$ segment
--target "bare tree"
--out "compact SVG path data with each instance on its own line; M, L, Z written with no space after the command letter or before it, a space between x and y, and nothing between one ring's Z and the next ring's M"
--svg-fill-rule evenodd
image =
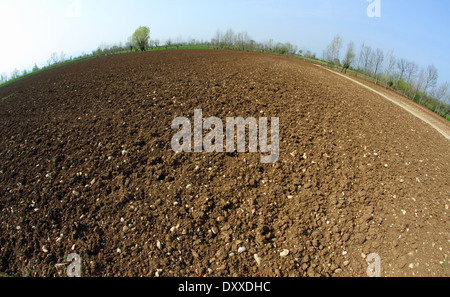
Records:
M396 64L396 58L394 55L394 51L393 49L387 53L386 56L386 66L384 76L385 74L385 86L387 89L389 81L389 80L394 68Z
M327 46L325 50L323 52L322 56L322 60L323 60L330 63L332 62L331 46Z
M274 43L273 39L269 39L265 44L264 46L264 50L269 52L273 51L274 47Z
M250 40L251 39L246 31L242 32L239 32L236 36L235 41L236 39L236 45L239 46L240 49L243 50L247 48Z
M20 73L19 71L16 67L12 72L10 76L11 81L12 80L18 78L20 74Z
M342 48L343 44L343 40L341 36L339 34L334 37L334 38L330 44L328 45L324 54L324 57L326 61L334 64L337 70L339 66L340 62L340 52Z
M450 93L447 93L447 94L444 99L447 105L446 111L444 111L445 113L445 115L449 115L450 113Z
M243 34L244 33L240 32L238 34L237 32L236 38L236 42L240 49L243 50L245 46Z
M183 38L182 36L178 36L175 41L175 45L177 46L178 49L178 47L183 45L184 41L183 42Z
M306 58L312 59L313 57L313 55L315 59L315 57L312 53L310 50L304 50L304 55L302 55Z
M402 58L397 62L397 67L399 71L399 75L400 74L398 82L400 82L402 80L405 73L408 61L406 59Z
M384 58L384 53L382 49L377 48L375 52L373 52L371 57L373 66L375 82L377 85L378 83L379 77L378 79L379 71L380 71L383 64Z
M445 100L449 97L449 92L450 84L446 81L434 89L434 95L437 100L438 100L434 112L439 113L441 113L441 110L444 105Z
M354 44L352 41L348 44L347 49L347 51L344 59L343 64L342 72L346 73L347 72L347 68L348 70L354 62L355 58Z
M284 45L284 46L286 49L288 55L293 55L297 52L298 48L298 47L288 42L287 41Z
M223 42L222 39L222 32L219 30L217 30L215 36L212 40L213 41L211 41L214 47L219 48L221 47L221 43Z
M66 54L62 51L61 51L59 59L59 62L62 63L66 61Z
M125 45L128 51L128 48L130 51L133 51L133 49L132 36L129 36L127 39L126 45Z
M426 94L428 89L431 87L432 88L434 88L436 85L438 77L438 71L434 65L431 65L427 67L425 73L425 83L423 91L424 94Z
M186 45L196 45L197 43L197 42L195 38L189 38L187 42L186 41Z
M233 30L232 29L228 29L223 36L223 41L226 46L230 47L234 45L235 43L235 34Z
M416 80L415 84L413 100L416 98L419 92L424 84L425 76L425 70L426 69L422 68ZM420 99L421 100L422 96Z
M403 96L405 95L409 87L410 86L411 86L413 79L416 74L418 70L418 66L414 62L408 61L407 62L405 66L405 74L407 77L407 82L406 87L403 92Z
M48 66L50 66L58 63L59 62L59 58L57 53L55 52L53 53L52 53L50 57L47 61Z
M365 74L367 80L369 73L370 75L371 64L372 48L369 46L365 46L364 42L361 47L359 59L359 65L360 69L362 69L364 74Z
M250 35L245 31L242 33L243 35L242 39L243 38L244 47L248 47L249 43L250 43L251 39Z
M2 73L0 77L0 83L2 83L7 82L8 78L7 74L6 73Z

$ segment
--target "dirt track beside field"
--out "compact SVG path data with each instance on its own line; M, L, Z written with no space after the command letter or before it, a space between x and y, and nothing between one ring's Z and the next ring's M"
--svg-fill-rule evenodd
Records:
M397 105L404 109L424 122L432 127L436 130L442 135L450 141L450 126L448 123L448 121L441 117L437 117L436 114L424 107L417 104L393 91L372 83L370 83L361 79L357 79L329 69L322 66L319 66L342 77L344 77L357 84L375 92L376 94Z
M447 139L417 118L369 90L317 67L293 58L259 53L207 50L177 50L127 54L93 59L57 68L29 77L0 89L0 247L0 271L8 275L64 276L67 265L65 258L70 253L80 254L82 275L90 276L366 276L367 254L376 253L381 257L381 276L443 276L448 274L449 234L448 209L450 202L450 147ZM194 109L203 109L203 118L214 116L225 121L226 117L280 117L280 156L275 164L261 164L260 153L174 153L171 148L172 122L177 116L193 119Z

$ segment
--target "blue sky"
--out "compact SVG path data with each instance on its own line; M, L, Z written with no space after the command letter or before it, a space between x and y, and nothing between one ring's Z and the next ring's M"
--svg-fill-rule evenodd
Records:
M393 49L396 56L412 60L422 67L433 64L439 69L439 81L450 81L450 40L449 36L450 22L446 14L450 11L450 0L379 0L381 4L381 18L368 18L366 11L371 3L366 0L241 0L197 0L166 0L162 1L118 0L0 0L0 73L5 72L9 74L16 68L20 70L29 69L36 63L40 66L44 66L52 53L64 51L67 56L76 56L84 52L89 53L100 45L125 42L138 26L143 25L150 27L152 39L158 39L163 42L167 39L181 37L185 40L192 38L200 40L210 40L218 29L225 31L231 27L235 32L246 31L256 41L261 42L270 39L282 42L290 42L301 48L309 49L321 57L323 50L338 33L344 38L344 45L353 40L358 50L363 42L373 48L382 48L385 52Z

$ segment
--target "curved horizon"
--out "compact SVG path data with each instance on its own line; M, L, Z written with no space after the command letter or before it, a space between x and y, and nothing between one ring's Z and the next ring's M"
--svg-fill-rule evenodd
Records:
M277 42L290 42L300 49L312 51L319 58L336 33L343 37L344 49L350 41L354 42L358 54L362 43L370 46L374 49L379 48L386 52L393 50L396 57L413 61L421 67L435 65L439 72L439 82L450 81L450 59L448 59L449 40L445 37L449 22L445 14L450 6L446 1L436 1L431 4L416 0L410 1L387 1L383 0L335 1L321 0L315 1L174 1L161 3L156 1L126 1L42 0L38 1L24 0L9 2L1 0L0 5L0 20L3 46L0 50L0 72L9 75L16 69L20 71L31 70L35 64L39 67L45 66L52 53L64 52L67 58L79 56L83 53L90 53L103 45L125 43L139 25L144 25L150 27L152 39L164 41L171 39L191 39L211 41L216 31L231 28L236 32L245 30L256 42L264 42L271 39ZM379 15L369 15L369 6L379 2Z

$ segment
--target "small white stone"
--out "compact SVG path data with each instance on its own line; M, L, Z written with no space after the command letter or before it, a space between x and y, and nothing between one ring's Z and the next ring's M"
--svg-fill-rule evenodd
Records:
M262 262L262 258L257 255L259 254L254 254L254 258L258 266L260 266Z
M289 255L290 251L286 249L284 249L280 254L281 257L285 257Z
M239 247L238 249L238 253L243 253L247 251L248 250L244 247Z

